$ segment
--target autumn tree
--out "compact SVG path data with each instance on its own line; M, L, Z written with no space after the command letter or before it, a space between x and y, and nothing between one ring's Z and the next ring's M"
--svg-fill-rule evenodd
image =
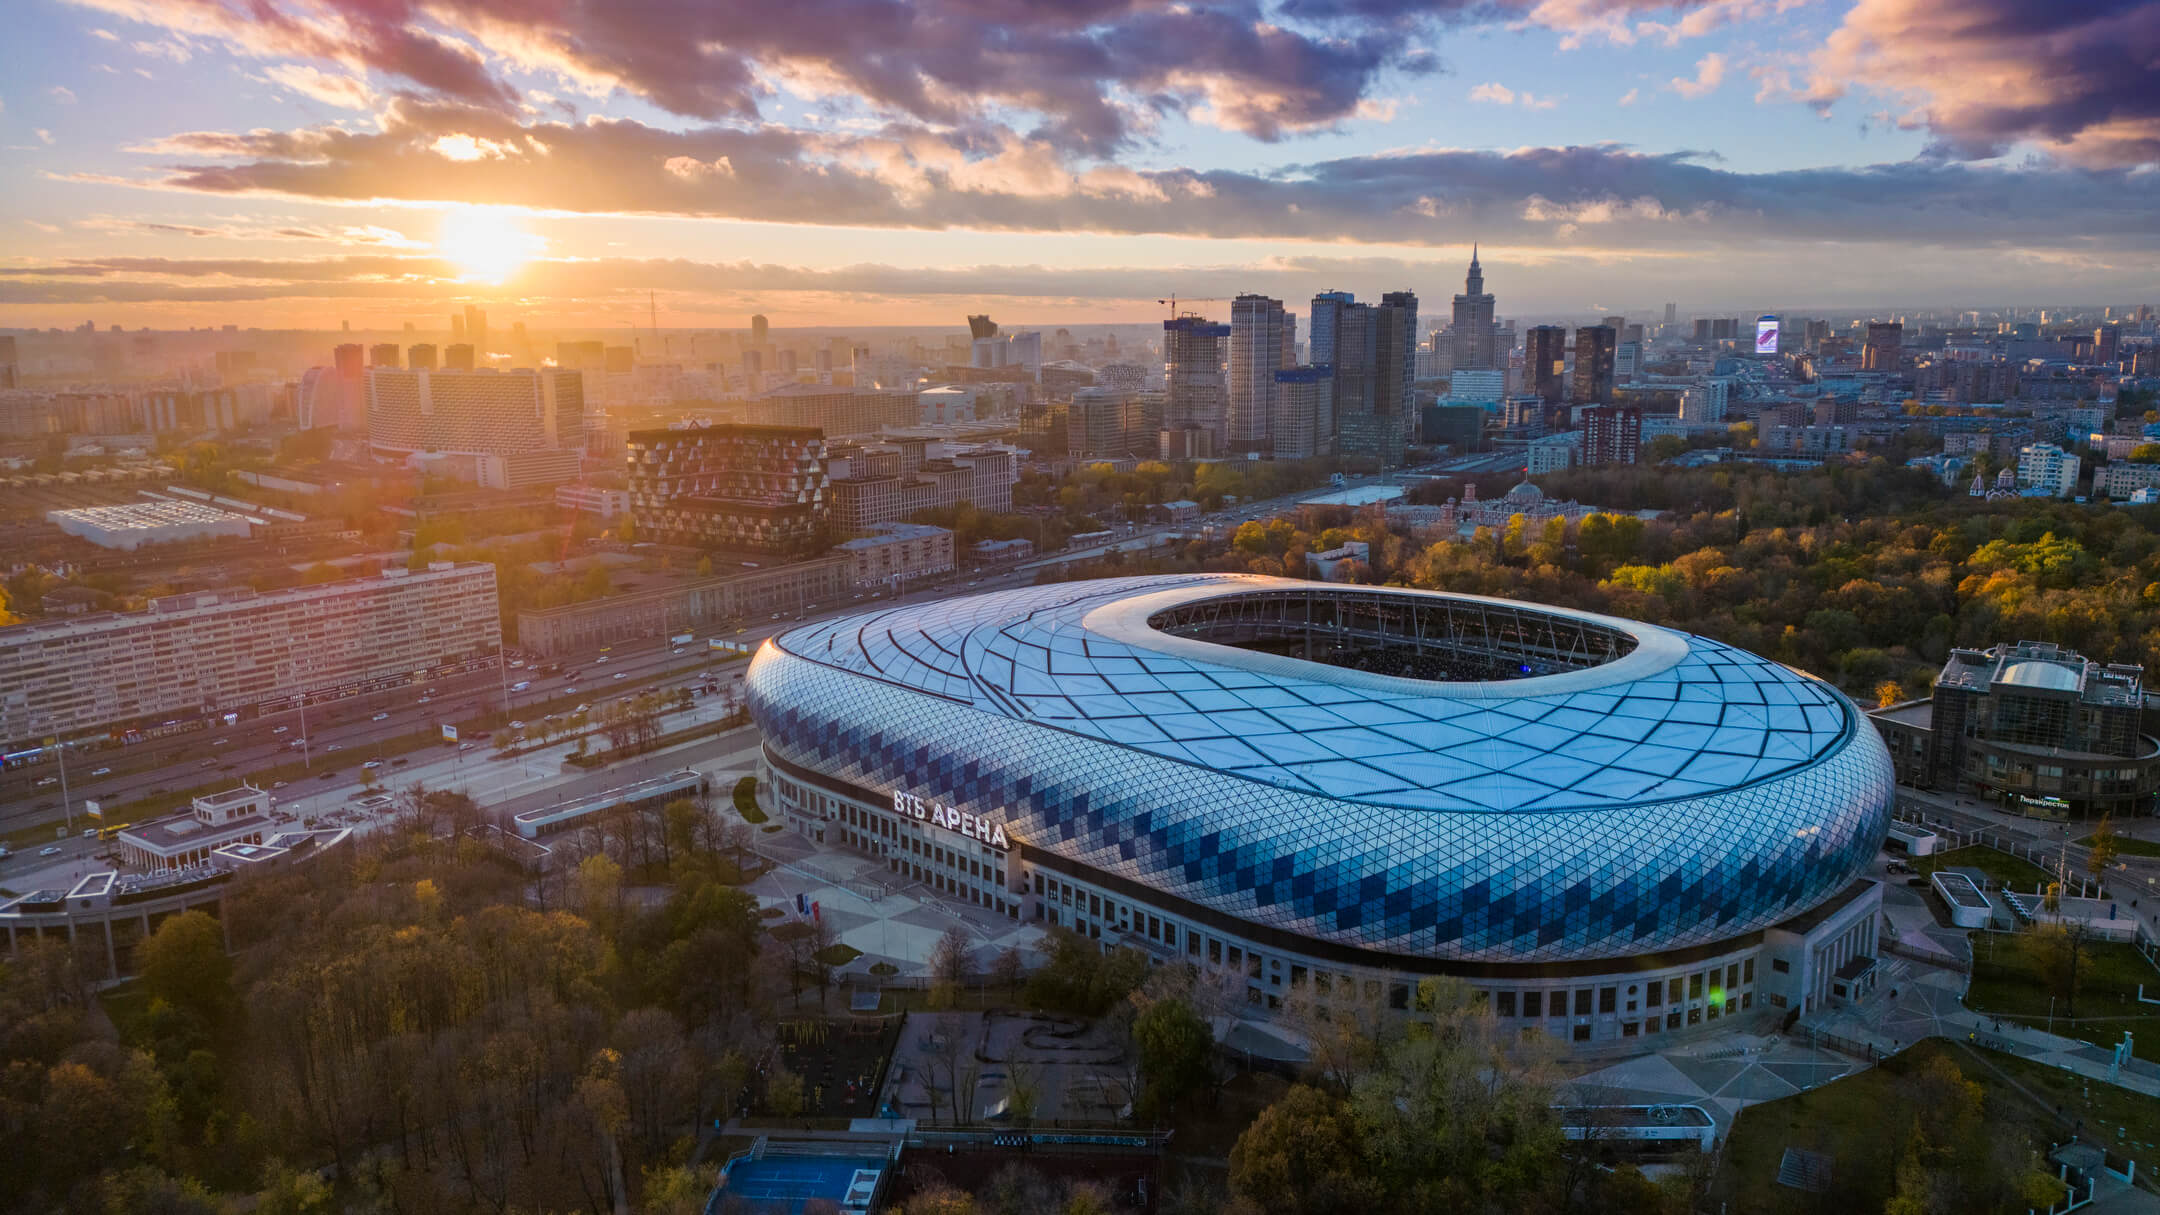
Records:
M231 963L225 951L224 930L217 920L201 910L190 910L168 918L137 949L137 963L145 992L199 1018L207 1028L222 1025L234 1004Z

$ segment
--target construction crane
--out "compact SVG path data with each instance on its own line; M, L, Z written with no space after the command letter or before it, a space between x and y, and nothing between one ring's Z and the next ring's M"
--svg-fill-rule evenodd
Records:
M1174 295L1166 299L1158 299L1158 303L1169 308L1172 319L1178 315L1178 297ZM1199 302L1222 302L1221 297L1206 297L1194 298L1188 297L1186 303Z

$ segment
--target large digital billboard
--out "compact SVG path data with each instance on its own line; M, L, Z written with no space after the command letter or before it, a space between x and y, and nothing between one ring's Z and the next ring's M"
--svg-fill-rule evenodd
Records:
M1779 352L1779 318L1773 315L1765 315L1757 319L1755 352L1760 356L1776 356Z

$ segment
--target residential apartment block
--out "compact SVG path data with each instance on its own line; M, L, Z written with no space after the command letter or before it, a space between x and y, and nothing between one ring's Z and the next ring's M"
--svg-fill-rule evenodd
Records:
M0 738L12 743L242 710L283 708L300 694L341 696L410 682L416 675L492 659L501 641L494 566L438 563L418 572L393 568L376 577L266 592L237 589L164 596L141 612L89 615L0 629Z

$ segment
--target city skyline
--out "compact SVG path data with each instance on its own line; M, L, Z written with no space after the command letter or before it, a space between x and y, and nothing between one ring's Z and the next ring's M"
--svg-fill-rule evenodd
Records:
M2145 177L2160 159L2160 95L2133 50L2160 35L2160 3L2125 2L2094 9L2009 0L1928 9L1902 0L1794 4L1736 0L1658 8L1627 3L1098 5L1056 15L954 4L835 6L814 18L745 22L724 9L594 11L509 22L486 7L37 1L14 15L16 35L0 52L0 163L16 186L0 204L0 326L106 323L380 329L478 304L555 327L627 325L653 307L668 326L737 326L753 311L789 327L928 323L980 308L1042 324L1145 323L1167 294L1307 300L1320 290L1449 292L1477 243L1508 315L1596 313L1678 300L1683 311L2132 301L2149 286L2155 225Z

